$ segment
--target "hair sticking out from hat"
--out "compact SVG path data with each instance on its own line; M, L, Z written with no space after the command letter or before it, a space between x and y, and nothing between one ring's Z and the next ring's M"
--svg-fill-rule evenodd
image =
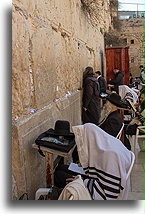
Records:
M99 75L101 75L101 72L99 71L94 72Z
M87 72L87 74L92 74L93 76L94 72L92 67L86 67L85 69Z

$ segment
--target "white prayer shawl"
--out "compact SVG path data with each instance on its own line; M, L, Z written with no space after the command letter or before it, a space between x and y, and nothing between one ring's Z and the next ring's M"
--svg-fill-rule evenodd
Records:
M132 100L130 101L134 104L137 102L138 98L138 97L137 93L126 85L120 85L119 88L119 94L123 100L125 98Z
M85 186L82 179L80 175L78 175L76 179L73 181L67 184L61 193L58 200L70 200L71 197L73 198L71 200L92 200L88 190Z
M121 141L110 135L97 126L91 123L86 123L86 124L72 127L73 129L77 146L80 162L88 178L84 180L84 184L88 189L91 195L93 200L127 200L130 183L130 179L126 180L127 173L130 167L131 163L131 154L129 150L125 147Z

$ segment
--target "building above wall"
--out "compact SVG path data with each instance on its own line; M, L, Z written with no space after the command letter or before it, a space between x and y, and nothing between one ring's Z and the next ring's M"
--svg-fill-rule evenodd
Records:
M120 19L122 20L127 19L142 18L144 18L144 11L118 11L119 20Z

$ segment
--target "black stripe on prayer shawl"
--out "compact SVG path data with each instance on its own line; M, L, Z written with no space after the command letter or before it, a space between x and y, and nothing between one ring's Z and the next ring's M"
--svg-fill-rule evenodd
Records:
M118 189L113 189L115 188L102 184L104 183L100 183L102 182L97 178L98 179L93 179L97 181L100 186L103 190L103 191L106 190L110 192L119 194L120 193L120 189L118 186Z
M87 166L89 167L83 168L85 171L89 169L91 170L95 170L97 172L104 174L104 175L119 181L121 181L121 178L118 177L111 174L105 172L99 169L94 168L96 167L91 167Z
M95 182L94 178L93 181L93 187L95 183ZM94 194L94 187L92 193Z
M111 181L107 179L106 179L96 172L90 172L89 170L84 172L86 173L89 178L90 176L90 175L94 175L98 177L104 181L105 182L113 185L118 187L122 190L125 189L121 186L120 182L118 183ZM92 177L91 178L95 179L96 178Z
M93 195L93 187L94 186L90 185L91 181L91 179L89 179L87 185L87 187L89 191L91 196Z
M105 200L107 200L105 196L98 188L94 182L94 187L97 193Z
M107 200L107 198L117 199L119 194L115 195L110 194L113 193L120 193L120 191L118 192L115 191L117 190L114 191L113 192L111 187L111 193L109 194L104 192L106 191L103 190L107 189L105 190L110 191L110 188L104 188L104 184L103 186L102 183L98 180L100 179L93 179L94 180L93 183L93 187L92 184L91 180L93 180L91 179L86 179L88 180L87 187L90 191L91 188L91 191L90 193L93 199L93 195L94 191L92 191L92 187L94 189L95 187L96 192L105 200ZM98 184L101 190L99 190L96 184L96 183ZM90 186L91 183L91 187Z
M87 187L91 195L92 195L92 190L90 188L90 184L91 180L90 178L87 184Z
M120 193L120 189L118 189L118 190L111 187L105 185L100 182L99 182L104 190L106 190L114 193L118 193L119 194Z
M99 179L96 179L96 183L97 181L99 185L105 194L106 197L111 198L117 198L119 196L120 190L115 189L111 187L105 185L101 183ZM105 189L106 190L109 192L111 193L106 193ZM114 193L118 194L116 195L111 195Z

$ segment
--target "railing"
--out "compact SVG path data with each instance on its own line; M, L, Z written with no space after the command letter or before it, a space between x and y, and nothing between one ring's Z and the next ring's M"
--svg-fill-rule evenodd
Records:
M144 18L145 16L145 12L143 11L118 11L118 15L119 19L125 19L140 18Z
M143 18L145 17L144 4L142 3L127 3L119 2L118 14L119 18L120 19L124 19L139 18Z

